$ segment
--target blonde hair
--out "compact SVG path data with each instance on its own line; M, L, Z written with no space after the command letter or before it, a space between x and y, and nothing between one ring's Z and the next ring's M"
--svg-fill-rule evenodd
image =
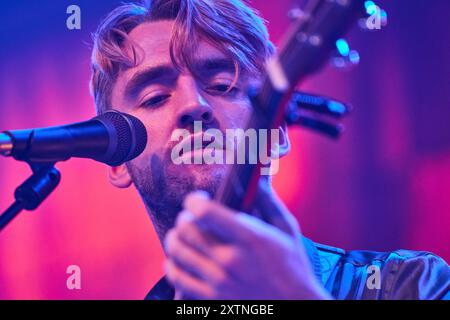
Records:
M90 84L91 92L94 98L97 111L99 114L110 108L111 91L120 71L135 66L139 64L139 46L131 42L128 35L134 28L145 22L165 20L174 20L173 32L171 36L170 51L172 61L176 67L185 66L192 71L193 57L199 38L206 40L223 52L234 61L236 68L236 73L243 70L252 74L258 74L263 70L266 59L274 52L273 46L269 40L268 33L263 20L259 17L257 13L240 0L152 0L141 4L131 3L122 5L113 10L101 23L93 36L94 43L92 55L92 75Z

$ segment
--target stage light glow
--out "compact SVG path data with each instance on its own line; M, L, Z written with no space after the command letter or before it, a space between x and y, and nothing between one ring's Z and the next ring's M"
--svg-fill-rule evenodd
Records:
M366 1L365 4L365 6L367 14L372 15L376 13L378 9L377 5L372 1Z
M354 64L358 64L360 61L360 56L359 52L355 50L351 50L349 54L349 60Z
M336 46L338 50L339 53L343 56L348 56L350 52L350 49L348 44L346 40L342 39L338 39L336 42Z

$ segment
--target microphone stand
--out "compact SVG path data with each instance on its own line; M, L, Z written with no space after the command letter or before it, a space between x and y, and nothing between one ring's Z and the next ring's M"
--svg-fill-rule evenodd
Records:
M23 209L31 211L36 209L57 187L61 179L61 174L54 166L55 163L34 163L28 162L32 170L33 174L15 190L14 197L15 195L15 201L0 217L0 233Z

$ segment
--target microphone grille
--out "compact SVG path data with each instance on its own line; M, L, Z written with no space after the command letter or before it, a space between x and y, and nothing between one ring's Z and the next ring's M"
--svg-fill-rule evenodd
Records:
M111 140L117 140L109 143L114 145L106 163L111 166L117 166L125 162L132 160L142 153L146 146L147 142L147 133L144 125L140 120L133 116L113 110L109 110L96 118L103 122L108 129L112 127L113 135L110 135Z
M134 145L125 161L128 161L133 159L140 155L144 150L147 144L147 133L146 129L144 125L140 120L133 116L126 114L122 114L128 119L131 124L131 131L134 136Z

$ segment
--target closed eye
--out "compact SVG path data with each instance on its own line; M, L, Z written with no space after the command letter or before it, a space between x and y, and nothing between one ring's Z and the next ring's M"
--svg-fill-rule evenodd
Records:
M225 95L229 95L231 96L236 95L239 90L238 88L227 84L216 84L218 85L211 86L207 88L207 91L211 93L212 94Z
M171 96L169 95L157 95L157 96L150 98L144 101L141 105L143 107L147 107L154 108L159 106Z

